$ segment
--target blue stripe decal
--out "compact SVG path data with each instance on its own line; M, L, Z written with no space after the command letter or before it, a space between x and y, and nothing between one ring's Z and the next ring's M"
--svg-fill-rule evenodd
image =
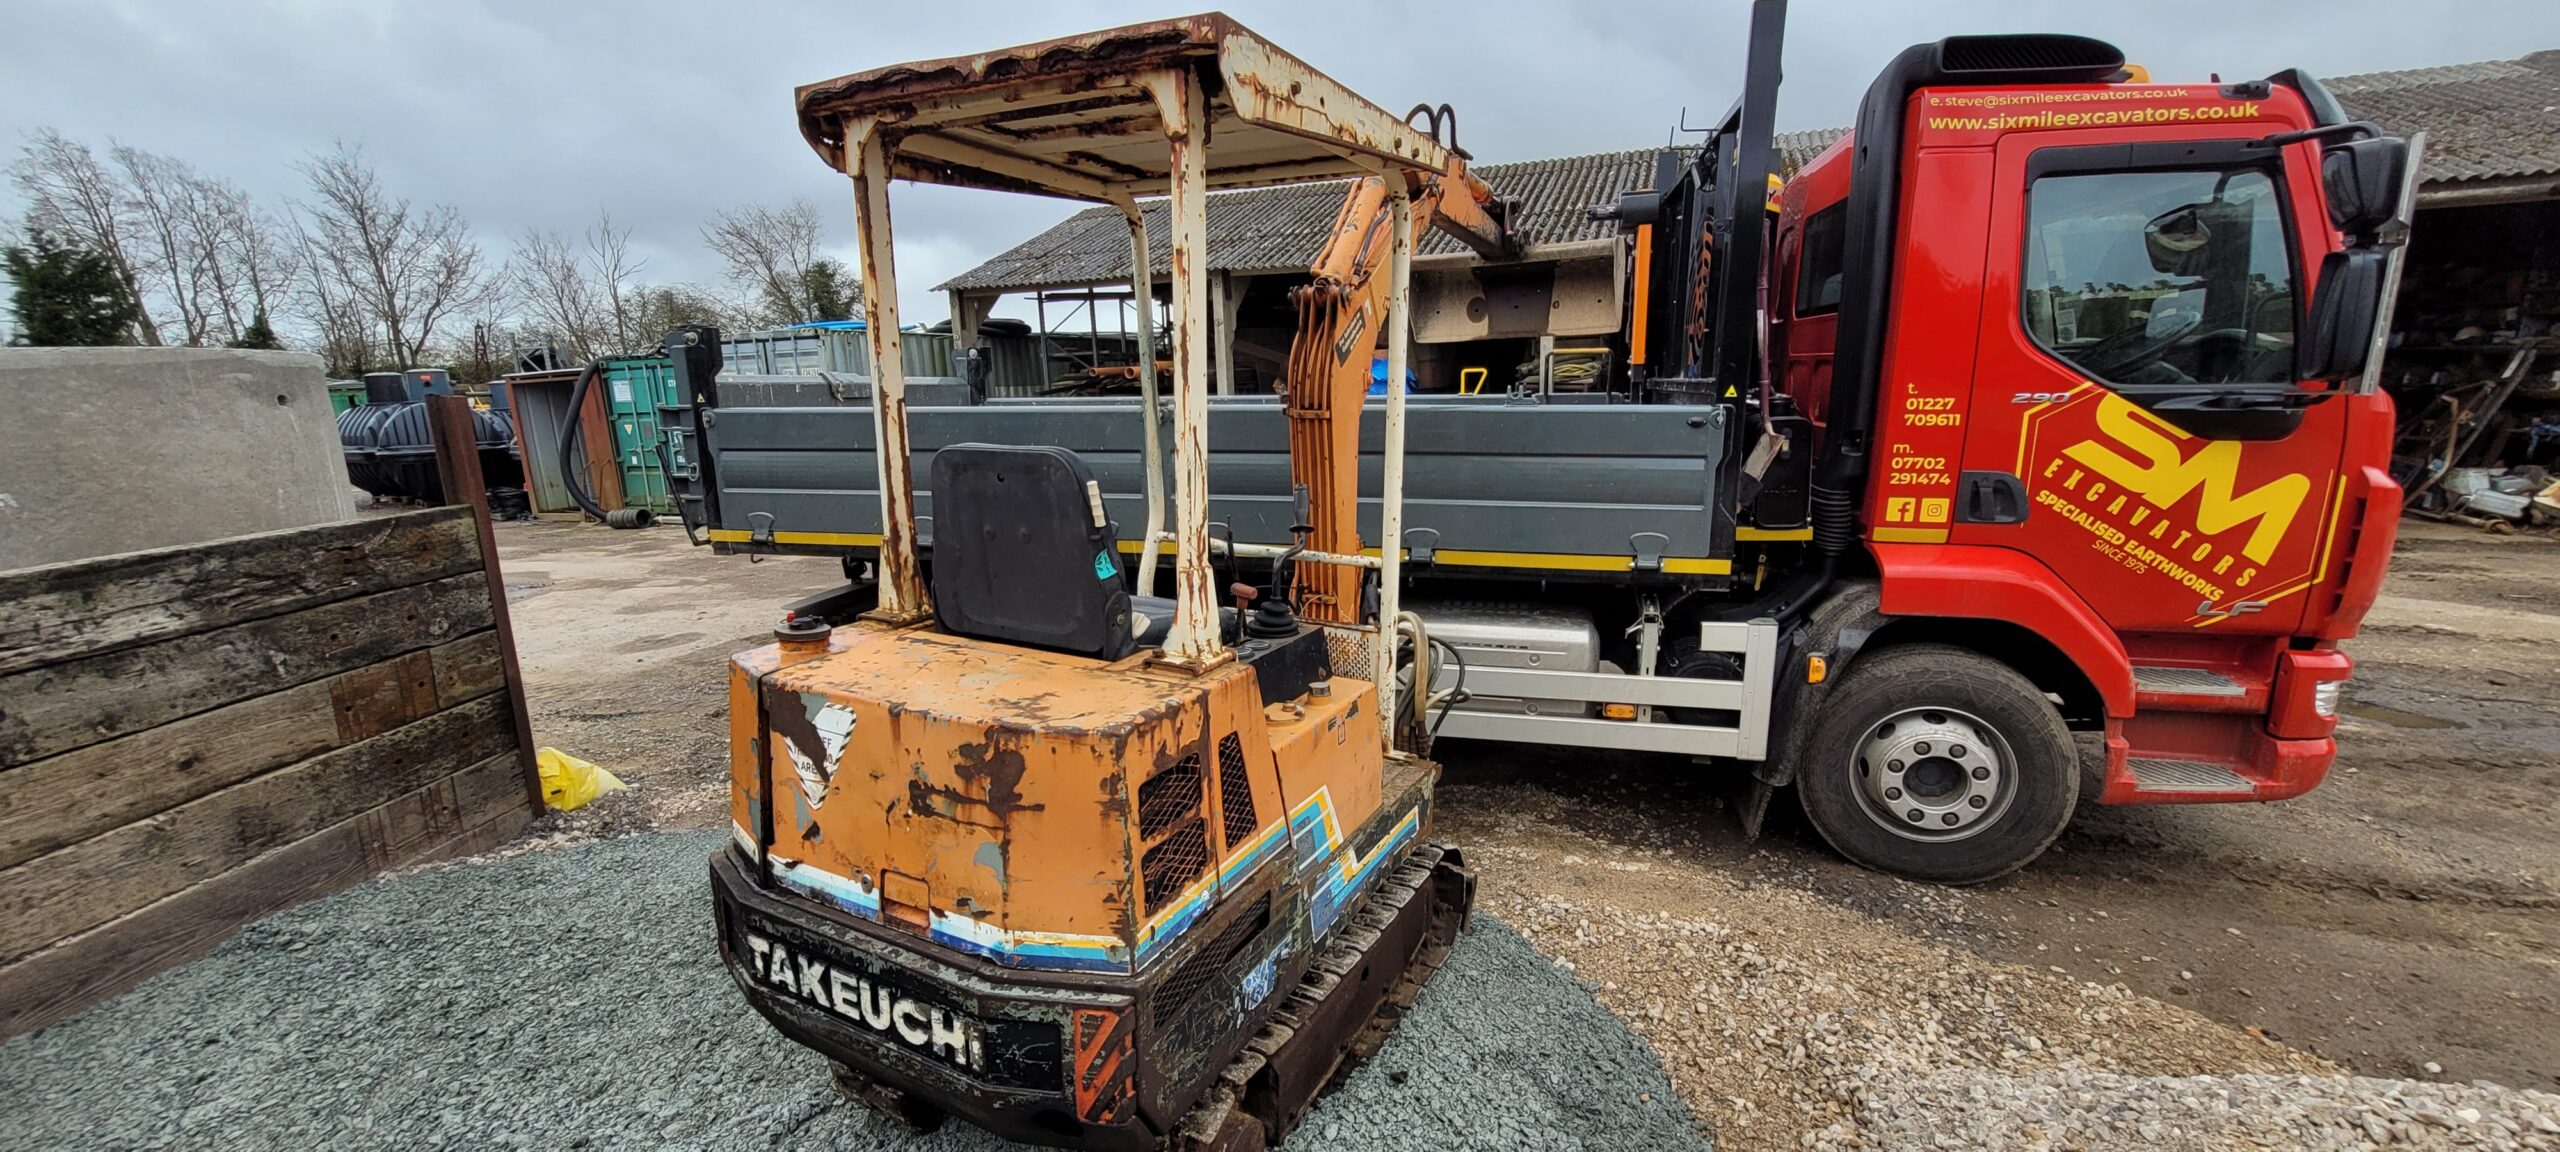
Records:
M1138 966L1167 951L1206 914L1217 892L1238 882L1282 850L1284 842L1297 845L1296 862L1301 873L1321 867L1328 871L1311 895L1309 915L1316 934L1324 933L1353 897L1367 886L1380 864L1418 835L1419 808L1408 811L1367 854L1355 854L1345 840L1327 788L1318 788L1282 821L1273 821L1139 929L1135 953ZM1004 929L961 916L932 911L928 937L942 945L1013 967L1100 972L1130 972L1129 949L1114 937ZM787 887L874 922L882 921L878 889L864 881L837 876L804 862L769 855L775 878Z

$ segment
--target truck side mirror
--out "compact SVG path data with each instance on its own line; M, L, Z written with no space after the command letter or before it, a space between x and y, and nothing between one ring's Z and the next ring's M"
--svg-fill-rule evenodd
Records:
M2325 257L2312 304L2309 332L2297 351L2297 379L2304 380L2338 379L2362 373L2382 310L2386 265L2385 254L2366 247L2332 252Z
M2394 137L2374 137L2343 142L2326 148L2322 155L2322 176L2328 208L2333 224L2343 232L2358 234L2372 231L2393 218L2405 179L2410 154L2406 140Z

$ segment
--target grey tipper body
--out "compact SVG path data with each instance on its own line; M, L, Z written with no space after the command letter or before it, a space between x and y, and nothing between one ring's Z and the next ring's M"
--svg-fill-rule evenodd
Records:
M1498 397L1416 397L1410 405L1404 540L1411 560L1427 572L1438 552L1631 558L1635 573L1659 570L1661 558L1729 558L1730 519L1719 525L1714 488L1726 447L1722 406L1582 402L1578 396L1531 404ZM705 419L709 470L678 459L676 473L707 471L717 483L715 537L722 549L870 554L869 544L811 538L879 533L874 429L867 381L852 377L723 377L718 380L720 403ZM908 383L920 537L931 545L931 493L922 486L933 452L956 442L1066 446L1090 466L1123 540L1134 543L1145 525L1141 436L1135 398L990 399L974 403L958 381L926 378ZM1277 397L1220 397L1209 405L1211 535L1247 544L1287 545L1294 516L1289 483L1287 420ZM1382 414L1374 409L1362 413L1361 526L1375 547ZM1479 574L1489 566L1479 556L1463 566ZM682 442L681 457L707 448Z

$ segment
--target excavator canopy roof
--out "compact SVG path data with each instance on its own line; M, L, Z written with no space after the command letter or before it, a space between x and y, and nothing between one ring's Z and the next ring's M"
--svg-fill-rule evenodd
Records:
M1167 192L1169 164L1165 118L1140 77L1153 71L1188 70L1200 77L1207 95L1207 184L1216 188L1352 177L1395 170L1439 173L1449 161L1443 145L1218 12L1123 27L966 56L894 65L803 86L795 94L802 133L830 166L845 170L846 122L876 116L894 143L891 174L898 179L1111 202Z

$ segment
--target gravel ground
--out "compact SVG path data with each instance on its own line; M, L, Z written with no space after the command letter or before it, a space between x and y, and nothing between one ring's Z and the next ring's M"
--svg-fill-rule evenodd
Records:
M1599 986L1599 1000L1654 1046L1675 1082L1730 1151L1797 1148L2065 1148L2091 1152L2164 1148L2559 1147L2560 1096L2497 1087L2346 1077L2327 1061L2124 987L2077 979L2058 963L2037 967L2001 963L1942 943L1881 933L1870 919L1790 886L1759 883L1691 862L1673 849L1609 841L1569 830L1559 800L1529 788L1444 787L1443 837L1464 845L1481 878L1480 906L1512 923L1535 947ZM1945 889L1902 885L1913 903L1952 900Z
M722 837L690 833L636 836L472 861L385 879L257 923L213 954L54 1028L0 1045L0 1147L54 1149L386 1147L994 1149L999 1142L957 1123L921 1141L833 1095L817 1058L782 1039L746 1008L712 951L703 860ZM1480 918L1388 1046L1311 1115L1292 1147L1361 1149L1701 1149L1708 1145L1650 1050L1595 1002L1589 990L1489 916Z
M2551 1147L2552 1098L2477 1087L2472 1078L2560 1090L2560 1016L2550 1012L2559 901L2559 731L2544 686L2560 673L2560 585L2547 580L2556 545L2408 521L2382 602L2357 640L2338 767L2320 791L2281 805L2084 809L2047 857L2007 881L1961 891L1910 885L1842 863L1781 799L1760 842L1742 844L1711 782L1677 759L1445 744L1440 838L1464 847L1486 882L1481 903L1594 984L1603 1003L1651 1042L1680 1092L1727 1149L1960 1146L2329 1147L2344 1118L2379 1147L2497 1145L2511 1120L2517 1145ZM538 526L501 536L540 739L604 763L640 786L546 825L516 851L655 827L726 827L722 665L727 651L761 641L774 605L834 580L825 561L713 561L671 535ZM1551 1043L1526 1061L1562 1061Z
M2560 1148L2560 1096L2495 1088L2341 1076L2138 1077L2068 1068L2025 1077L1957 1073L1921 1078L1879 1077L1857 1093L1858 1124L1839 1124L1804 1139L1808 1148L1998 1147L2030 1152L2126 1150L2297 1149L2301 1150Z

